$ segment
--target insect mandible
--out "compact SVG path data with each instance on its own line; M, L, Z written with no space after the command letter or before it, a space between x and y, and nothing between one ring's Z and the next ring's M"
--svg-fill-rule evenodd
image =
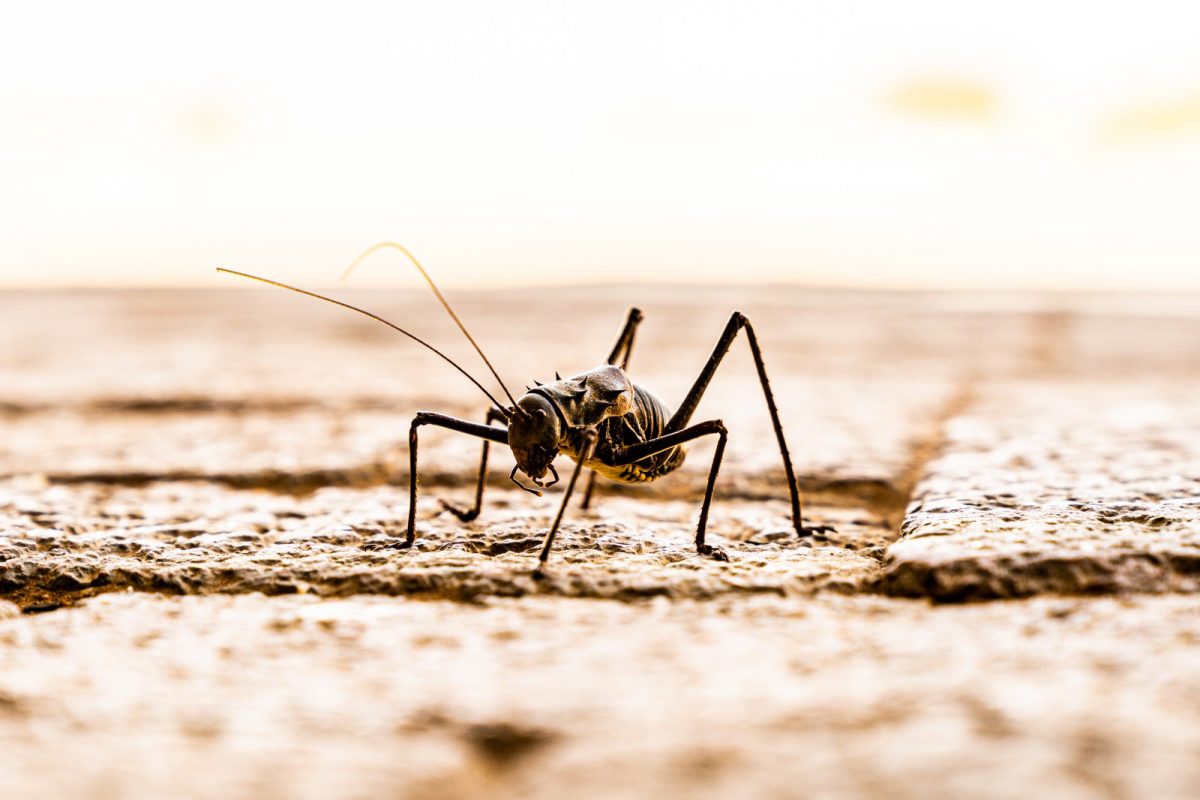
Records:
M465 369L434 346L370 311L295 286L229 269L217 270L326 301L374 319L434 352L472 382L492 402L482 424L430 411L419 411L411 423L409 435L409 503L405 538L382 546L407 550L415 541L418 482L418 431L425 426L438 426L484 440L473 507L466 509L441 501L444 508L462 521L474 520L481 511L490 443L508 445L516 461L509 479L524 490L537 495L560 479L553 463L560 452L575 462L552 525L545 536L533 577L540 578L582 469L591 470L581 507L588 509L596 474L621 483L651 482L676 470L684 461L687 443L706 436L718 437L695 535L697 554L728 562L727 554L705 542L710 504L729 433L720 418L691 424L691 419L717 369L740 331L744 333L750 348L784 466L790 495L792 524L799 537L833 530L828 526L804 526L800 496L787 444L757 338L749 320L738 311L732 314L700 374L673 415L654 394L632 381L627 371L637 329L644 316L636 307L629 310L616 342L603 365L575 376L536 384L516 399L424 268L406 247L394 242L384 242L367 249L346 268L343 278L368 256L384 248L395 248L408 258L481 358L510 402L504 405ZM538 488L525 485L516 477L519 470ZM542 482L548 472L554 480Z

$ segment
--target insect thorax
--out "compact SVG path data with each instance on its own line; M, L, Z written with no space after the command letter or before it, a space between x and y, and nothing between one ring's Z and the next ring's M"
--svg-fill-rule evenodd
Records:
M613 480L624 482L647 482L671 472L684 461L685 449L679 446L628 465L611 466L614 454L624 448L645 442L663 435L671 415L665 405L649 391L634 384L624 371L616 366L607 365L572 377L541 385L531 390L550 401L562 418L564 435L560 443L561 451L576 461L581 447L579 428L595 426L600 434L594 456L584 465Z

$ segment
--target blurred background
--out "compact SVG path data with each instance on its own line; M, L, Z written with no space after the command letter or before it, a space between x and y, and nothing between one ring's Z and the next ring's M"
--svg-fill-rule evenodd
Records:
M224 0L187 4L117 0L105 3L5 0L0 18L0 286L228 286L212 269L228 265L302 283L331 283L350 256L381 238L405 241L449 287L532 286L636 282L777 282L838 287L1163 290L1200 289L1200 7L1193 2L862 2L614 2L587 5L533 0L282 4ZM382 266L362 271L361 283L412 285L411 276Z

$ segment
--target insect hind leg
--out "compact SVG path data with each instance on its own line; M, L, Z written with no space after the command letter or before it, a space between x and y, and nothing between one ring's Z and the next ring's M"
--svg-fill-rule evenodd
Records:
M803 524L802 505L790 455L779 417L777 406L769 382L759 343L748 318L739 312L733 312L709 359L678 409L665 428L667 433L679 432L685 429L720 364L730 348L739 331L744 329L767 405L786 475L790 497L793 526L798 536L803 536L832 531L830 526L807 526Z
M623 369L627 369L638 327L644 316L640 309L635 307L629 309L625 323L615 344L606 361L611 365L618 365Z

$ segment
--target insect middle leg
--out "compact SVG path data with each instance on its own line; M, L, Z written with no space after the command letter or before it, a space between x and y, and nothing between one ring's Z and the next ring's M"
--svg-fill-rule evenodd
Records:
M644 317L640 309L634 307L629 310L624 324L615 344L606 361L609 365L618 365L624 370L627 370L638 326ZM589 509L597 477L595 472L589 472L586 487L580 506L583 510Z
M418 429L425 425L433 425L468 434L488 441L508 445L508 429L468 421L432 412L418 412L410 426L409 438L410 472L410 493L406 535L402 542L392 542L374 549L404 549L412 547L415 537L415 525L418 488Z
M739 312L733 312L707 363L678 409L665 428L667 434L685 430L713 376L739 331L744 329L753 357L759 380L763 391L785 470L790 496L793 525L797 535L802 536L832 531L830 526L807 526L803 524L801 501L792 463L756 335L748 319Z

